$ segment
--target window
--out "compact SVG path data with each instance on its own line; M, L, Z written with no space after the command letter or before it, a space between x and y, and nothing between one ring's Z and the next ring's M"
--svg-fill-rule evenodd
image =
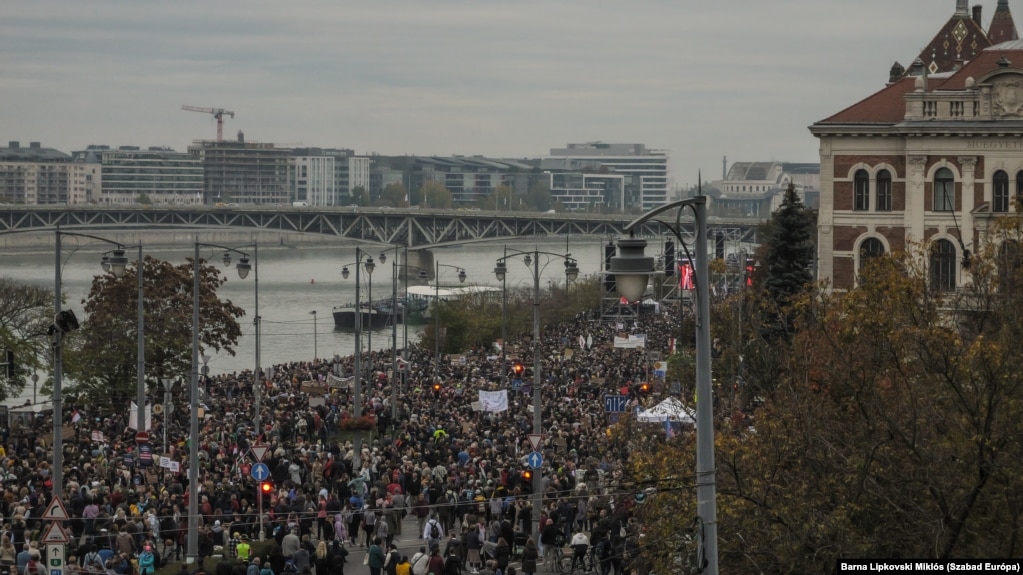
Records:
M1016 173L1016 211L1020 213L1020 203L1023 198L1023 171L1021 171Z
M878 172L876 180L876 211L891 211L892 207L892 180L890 171L883 169Z
M862 271L871 259L879 257L884 255L885 251L883 243L878 238L868 238L861 243L859 252L860 256L859 263L859 270Z
M853 209L859 211L865 211L869 209L869 176L866 170L861 169L856 172L854 176L854 202Z
M999 170L993 175L993 182L992 211L1001 213L1008 212L1009 204L1009 179L1008 175L1005 171Z
M999 289L1004 293L1009 293L1015 284L1014 280L1018 275L1021 263L1021 256L1019 243L1014 240L1007 240L999 246L998 253L998 269Z
M954 178L952 172L947 168L941 168L936 173L934 178L933 201L933 211L952 211L954 203Z
M940 239L933 244L930 257L930 286L933 291L948 292L954 291L956 284L956 249L950 240Z

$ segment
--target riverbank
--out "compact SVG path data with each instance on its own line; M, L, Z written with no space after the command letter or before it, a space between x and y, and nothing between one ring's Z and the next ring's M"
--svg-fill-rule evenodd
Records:
M350 245L351 241L345 238L290 232L264 231L232 229L206 229L168 230L162 229L140 230L112 230L89 228L63 228L70 233L79 233L98 236L128 246L142 244L147 250L154 251L167 248L179 248L191 246L197 241L231 246L258 242L260 246L297 247L308 247ZM8 254L54 253L56 235L51 229L31 232L0 234L0 253ZM64 241L64 250L76 242L85 251L108 251L111 245L101 242L93 242L85 238L68 236Z

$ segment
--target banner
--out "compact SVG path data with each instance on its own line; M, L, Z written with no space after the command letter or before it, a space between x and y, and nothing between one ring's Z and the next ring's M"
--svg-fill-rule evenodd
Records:
M144 409L145 415L145 429L140 429L137 425L137 404L133 401L130 406L128 427L139 431L148 431L152 429L152 414L151 405L147 404Z
M484 411L495 412L502 412L508 410L508 399L507 390L491 391L487 391L479 390L479 401L482 405Z
M626 337L614 336L614 348L629 349L645 348L645 334L632 334Z
M331 388L350 389L354 380L354 376L345 378L340 378L328 373L327 380L328 386Z

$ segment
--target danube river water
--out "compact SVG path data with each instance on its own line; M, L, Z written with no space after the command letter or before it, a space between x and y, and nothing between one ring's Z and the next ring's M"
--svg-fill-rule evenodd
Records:
M259 310L262 321L260 363L264 366L299 360L354 354L354 337L351 331L334 330L332 308L355 301L354 268L348 279L342 278L341 267L355 261L355 245L292 247L261 244L259 250ZM563 253L568 249L578 262L581 278L599 273L603 240L592 238L546 239L539 243L526 240L472 244L433 250L435 258L441 265L441 285L457 284L457 271L444 266L459 266L466 270L466 283L501 287L493 272L497 258L504 256L504 250L534 250ZM219 294L247 310L241 321L243 334L236 347L236 355L212 352L208 365L212 375L254 368L255 343L253 318L255 301L253 273L246 280L239 279L233 267L235 258ZM84 318L82 300L88 292L93 276L99 273L100 248L94 245L89 249L77 251L64 247L62 272L66 306L75 310L80 319ZM54 282L54 260L52 252L34 251L30 253L0 253L0 276L52 289ZM373 300L389 299L392 291L392 259L394 250L389 250L386 264L378 264L372 276ZM508 264L507 285L509 289L532 286L532 272L519 259ZM190 245L177 248L163 248L146 253L156 258L182 263L193 253ZM541 273L541 286L545 289L549 281L565 283L562 260L554 260ZM392 332L390 327L372 333L372 349L390 349ZM31 382L23 395L6 403L18 406L32 397ZM222 252L206 248L203 256L219 263ZM421 328L409 325L408 336L410 343L416 339ZM361 299L366 300L368 287L364 272ZM377 260L380 248L366 247ZM398 325L398 346L402 345L403 329ZM648 247L648 255L656 255L657 246ZM128 256L133 259L135 252L129 249ZM369 338L363 337L363 347Z

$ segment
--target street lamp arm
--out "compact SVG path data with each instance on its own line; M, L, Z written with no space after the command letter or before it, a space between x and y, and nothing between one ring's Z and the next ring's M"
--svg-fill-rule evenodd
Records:
M514 250L509 250L509 253L504 256L497 258L496 262L501 262L513 257L524 255L543 255L563 259L573 259L571 253L561 254L535 250L524 251Z
M706 205L706 196L698 196L696 197L674 202L649 211L643 214L625 226L624 231L631 233L637 227L647 221L652 219L662 213L675 209L689 206L694 208L698 205Z

